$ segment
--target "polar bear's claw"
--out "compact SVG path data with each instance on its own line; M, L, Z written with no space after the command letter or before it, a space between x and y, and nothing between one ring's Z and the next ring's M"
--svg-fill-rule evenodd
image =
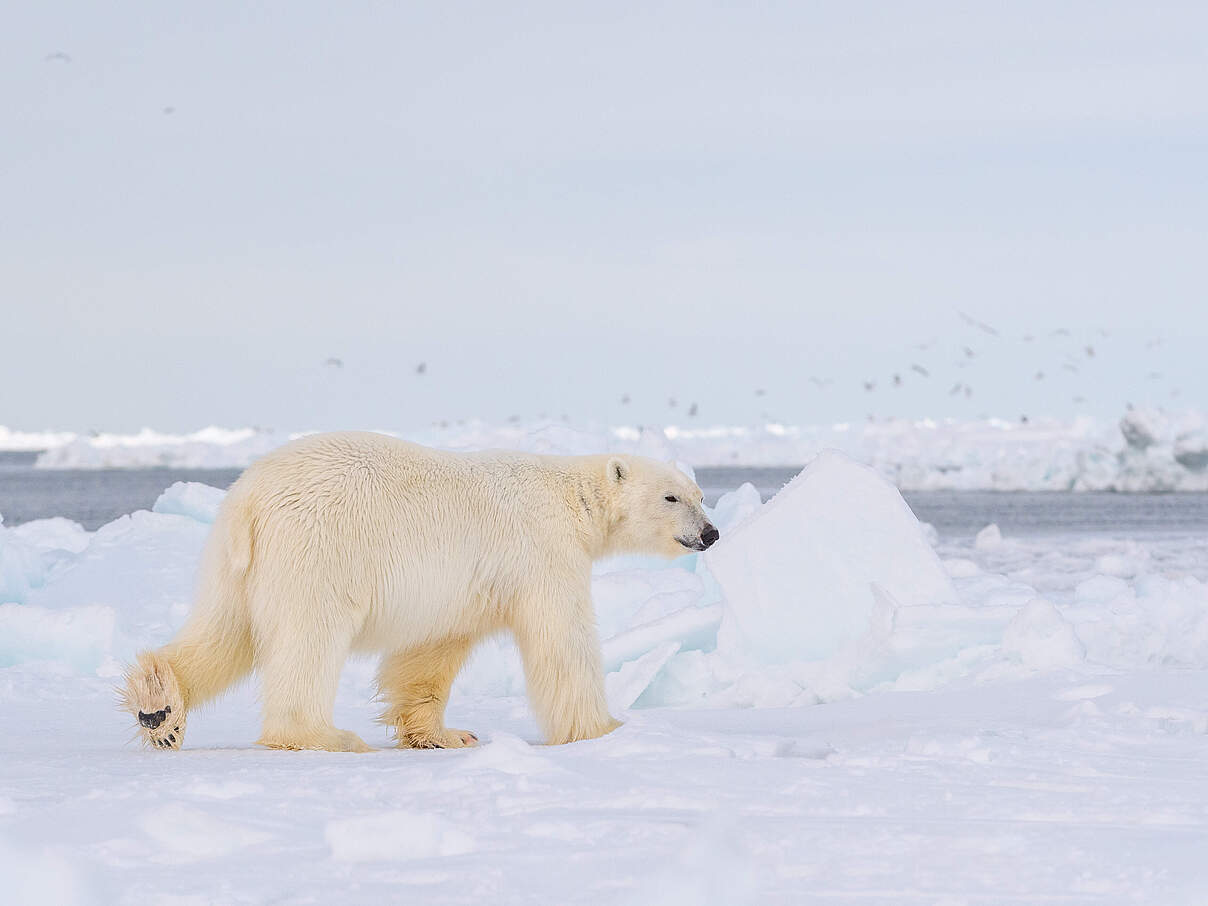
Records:
M478 745L478 737L470 731L451 729L444 729L431 734L409 733L402 735L399 739L399 748L430 749L450 749L472 747Z

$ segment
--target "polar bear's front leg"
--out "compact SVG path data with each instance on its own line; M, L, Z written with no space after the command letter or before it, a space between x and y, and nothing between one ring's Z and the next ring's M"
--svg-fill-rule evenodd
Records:
M588 582L579 592L571 602L529 599L515 617L512 628L523 660L529 698L550 744L560 744L603 736L621 725L608 713L600 648Z
M444 713L452 683L474 644L469 637L459 637L398 651L383 660L378 677L380 696L388 704L380 720L395 728L399 748L458 748L477 745L478 739L472 732L447 728L444 724Z

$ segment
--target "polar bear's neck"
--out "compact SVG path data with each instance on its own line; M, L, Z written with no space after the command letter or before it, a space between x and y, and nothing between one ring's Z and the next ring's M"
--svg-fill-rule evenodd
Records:
M561 457L568 480L565 501L586 552L593 561L616 552L613 547L618 527L624 516L616 510L614 495L606 485L605 470L608 457L604 456Z

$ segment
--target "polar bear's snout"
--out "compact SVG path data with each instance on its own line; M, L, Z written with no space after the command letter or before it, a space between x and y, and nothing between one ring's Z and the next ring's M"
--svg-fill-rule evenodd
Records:
M690 540L680 537L675 538L682 546L694 551L704 551L714 544L720 538L720 533L710 522L706 521L700 533L699 538Z

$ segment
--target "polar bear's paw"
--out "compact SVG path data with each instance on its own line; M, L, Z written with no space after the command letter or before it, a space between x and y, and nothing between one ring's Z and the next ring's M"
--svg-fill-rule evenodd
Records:
M400 735L398 743L399 748L433 749L438 748L457 748L472 747L478 745L478 737L470 731L455 729L442 728L432 731L420 731L408 732Z
M175 750L182 746L186 725L186 714L182 696L177 679L169 661L161 655L153 652L140 653L137 663L127 668L125 688L121 692L120 707L135 716L138 724L138 733L143 743L153 748Z
M333 727L316 730L294 732L286 731L265 732L257 742L265 748L287 750L319 750L323 751L365 753L375 751L360 736L350 731L340 730Z

